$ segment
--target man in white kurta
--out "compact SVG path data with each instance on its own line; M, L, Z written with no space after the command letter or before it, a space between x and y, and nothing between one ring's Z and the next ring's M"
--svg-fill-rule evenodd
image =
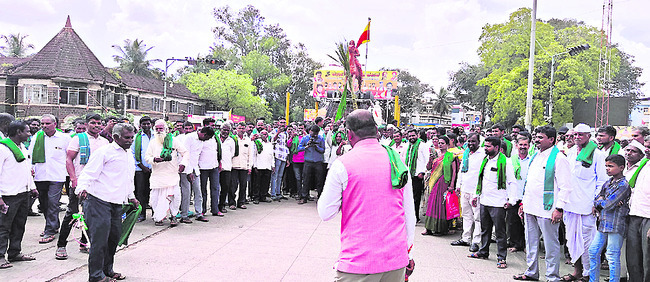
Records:
M479 138L478 134L474 133L469 135L468 140L468 153L467 159L463 159L460 172L459 183L461 194L460 202L462 211L463 231L461 238L451 243L454 246L470 246L470 252L478 252L481 241L480 204L478 196L476 193L476 188L481 165L485 155L484 148L480 147Z
M151 192L150 201L154 213L153 217L157 226L161 226L164 218L169 214L171 218L170 226L175 226L178 224L175 216L179 210L181 199L181 194L179 184L180 179L179 173L183 172L188 165L189 161L189 156L185 147L177 142L172 142L171 161L165 161L161 158L161 154L165 137L168 133L168 128L166 124L163 120L157 120L155 124L155 136L149 145L145 156L145 160L152 165L152 173L150 181Z

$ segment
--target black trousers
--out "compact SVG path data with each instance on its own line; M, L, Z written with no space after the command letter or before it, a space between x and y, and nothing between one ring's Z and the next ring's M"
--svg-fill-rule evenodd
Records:
M89 281L98 281L102 279L107 275L114 273L113 267L114 257L121 233L122 227L121 214L122 216L122 205L106 202L88 193L87 199L83 203L84 213L88 228L88 235L91 243L88 261L89 277Z
M325 177L322 162L313 162L305 161L304 164L302 176L303 179L302 192L299 192L301 199L309 199L309 191L315 188L317 191L319 197L322 192L323 187L322 185Z
M516 205L512 206L506 210L506 219L508 242L509 242L508 246L522 250L525 248L525 230L521 219L518 214L519 205L520 201L518 201Z
M423 192L424 188L424 184L423 179L421 179L416 176L417 177L412 177L412 183L414 199L414 203L416 218L417 221L420 221L420 205Z
M21 245L23 237L25 231L25 227L29 209L29 201L30 199L29 192L24 192L11 196L2 196L3 201L9 206L6 214L0 213L0 258L4 258L6 253L9 259L18 256L21 252Z
M213 169L203 170L202 168L200 171L200 180L202 199L202 209L205 214L209 213L207 209L208 196L207 190L208 181L209 179L210 185L210 201L211 213L217 213L219 198L220 200L221 193L218 193L221 183L219 175L218 168Z
M248 170L242 169L232 169L232 183L231 190L234 196L237 190L239 190L237 200L236 202L238 206L244 205L246 200Z
M260 201L265 199L268 193L270 186L271 174L271 170L263 169L255 169L252 173L252 180L255 185L252 191L253 193L250 195L253 200L260 200Z
M65 215L62 222L57 243L57 247L66 247L68 242L67 240L71 231L72 227L71 223L73 219L73 214L79 213L79 201L77 195L72 191L68 190L68 195L69 201ZM80 240L83 244L87 242L87 238L82 234Z
M497 251L497 260L505 260L507 255L507 249L506 226L505 222L506 218L506 210L502 207L494 207L482 205L480 207L481 229L481 245L477 254L480 256L489 256L490 241L492 234L492 228L494 227L496 235Z
M151 174L150 172L136 171L135 174L135 181L134 179L135 189L134 193L136 198L140 203L142 205L143 211L140 216L146 218L146 209L149 205L150 193L151 192L150 185L150 180Z
M637 216L629 216L629 224L627 233L626 260L629 277L629 281L650 281L650 240L647 236L647 233L650 228L650 218L646 218Z
M234 190L231 188L233 184L232 181L232 171L228 171L222 170L220 173L220 183L221 187L219 203L218 205L221 212L226 205L235 205L235 197Z
M294 170L294 166L291 162L289 166L285 168L285 171L283 176L284 182L283 180L284 186L283 184L284 189L283 190L285 194L294 195L297 193L297 188L295 175Z

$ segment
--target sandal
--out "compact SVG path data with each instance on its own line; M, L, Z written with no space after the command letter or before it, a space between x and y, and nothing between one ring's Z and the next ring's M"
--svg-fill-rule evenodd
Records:
M488 259L488 257L486 256L478 255L478 253L473 253L467 256L470 258L483 259Z
M565 275L562 277L561 277L560 281L575 281L579 279L581 279L581 277L577 277L570 273L566 275Z
M58 260L66 260L68 257L67 252L65 247L58 247L55 254L55 258Z
M431 231L427 229L426 231L425 229L425 231L420 234L424 236L430 235L434 235Z
M520 274L518 275L514 275L513 278L514 280L525 281L539 281L539 279L533 278L528 276L524 274Z
M505 260L499 260L497 263L497 268L499 269L503 269L507 268L507 264Z
M9 262L3 258L4 259L0 260L1 264L0 262L0 269L4 269L13 267L13 265Z
M33 257L28 255L22 254L20 254L16 256L8 259L9 262L26 261L32 261L36 259L36 258Z
M44 236L39 240L39 244L44 244L52 242L55 238L55 236L53 235L47 235L49 236Z
M118 280L125 280L126 278L126 276L125 276L120 273L114 272L113 274L107 275L106 276L113 279Z

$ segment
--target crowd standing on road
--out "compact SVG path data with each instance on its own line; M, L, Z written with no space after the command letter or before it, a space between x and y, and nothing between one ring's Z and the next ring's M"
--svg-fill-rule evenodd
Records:
M318 118L312 122L264 121L234 123L207 118L199 124L183 121L169 122L142 116L133 127L127 119L89 114L75 121L70 132L64 132L54 115L21 121L6 113L0 114L0 269L11 267L14 262L34 260L32 256L20 253L27 216L45 216L45 225L37 240L42 244L52 243L58 237L55 258L68 259L67 244L73 227L74 215L83 212L88 226L87 234L78 239L81 252L89 253L89 276L91 281L122 280L125 276L112 270L113 258L122 229L122 203L144 207L137 221L146 222L148 213L156 226L187 224L210 221L209 216L224 217L229 212L247 209L247 205L295 199L299 205L318 200L320 216L327 220L342 211L342 250L337 269L339 280L386 272L386 277L403 276L413 271L414 262L407 253L413 243L411 223L423 222L422 236L439 236L460 231L462 236L451 245L468 247L468 258L489 259L491 243L495 242L497 268L507 268L507 253L525 251L528 268L514 280L539 280L540 247L543 243L546 263L545 276L550 281L598 281L600 268L609 269L609 280L650 281L650 169L646 164L650 155L650 131L644 127L635 128L630 139L616 139L617 131L611 125L593 129L582 123L572 129L543 126L529 132L520 124L507 128L497 123L485 130L479 127L427 128L400 127L396 122L378 127L362 112L354 112L347 121ZM366 232L376 233L381 228L404 230L388 245L384 240L362 242L351 238ZM561 276L558 269L563 257L574 266L574 272ZM379 220L376 205L387 205L383 211L398 217L393 220ZM59 221L62 194L68 194L68 203L63 221ZM377 258L391 261L381 267L366 265ZM398 163L404 166L403 178L394 175ZM370 195L361 186L375 186L377 195ZM396 197L393 202L376 196ZM377 251L358 253L365 248ZM33 211L36 198L38 212Z

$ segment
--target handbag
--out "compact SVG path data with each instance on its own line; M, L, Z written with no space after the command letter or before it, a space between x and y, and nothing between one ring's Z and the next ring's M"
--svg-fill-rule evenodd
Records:
M454 192L445 192L446 217L447 221L455 218L460 217L460 206L459 199L456 193Z

